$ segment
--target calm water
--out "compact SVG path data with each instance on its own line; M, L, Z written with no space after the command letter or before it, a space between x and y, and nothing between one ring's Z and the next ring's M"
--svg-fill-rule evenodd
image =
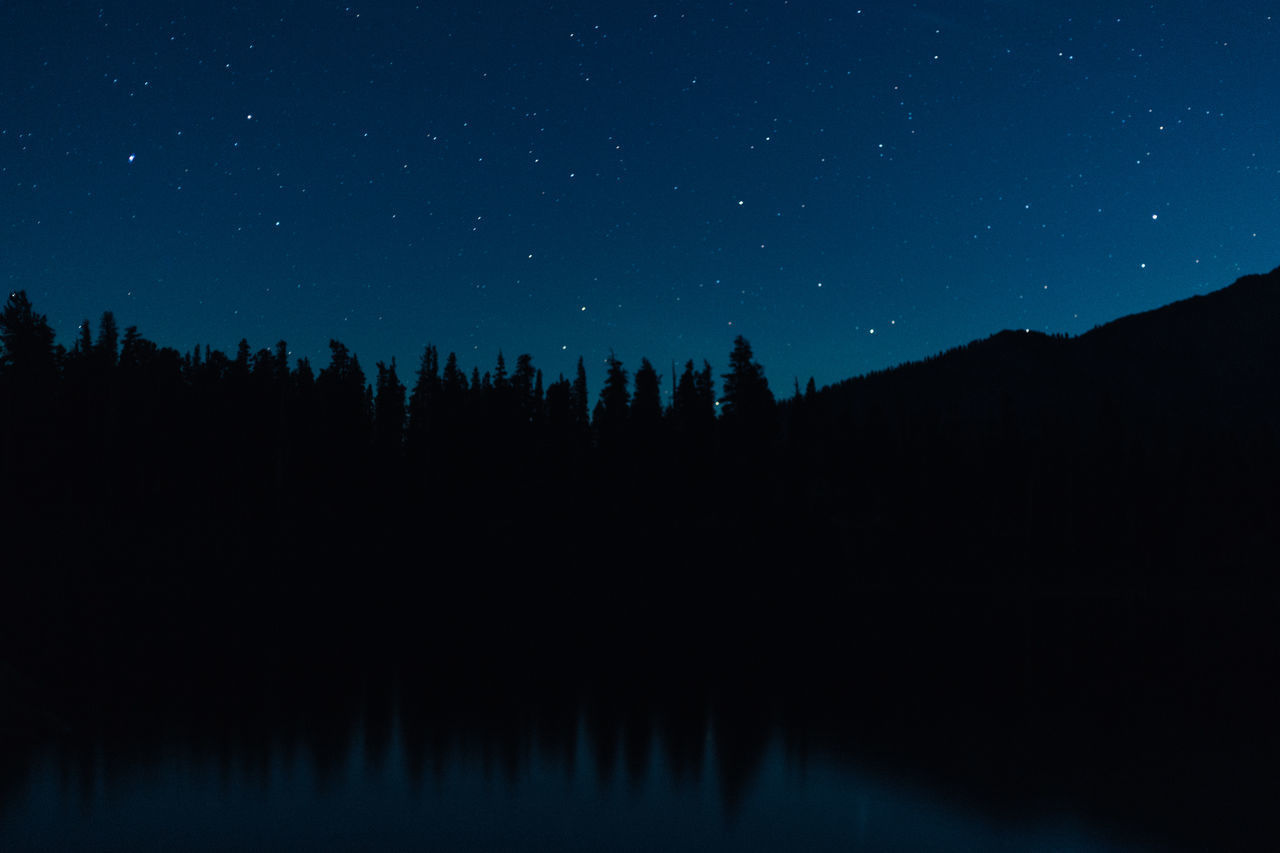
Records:
M503 734L452 731L449 724L406 725L403 711L390 709L382 720L330 727L327 734L254 735L242 744L230 733L223 740L152 738L126 746L111 737L82 741L76 748L52 742L29 753L20 784L11 784L0 807L0 850L428 849L625 850L1114 851L1144 849L1108 836L1062 810L1040 808L1016 818L820 751L804 749L775 726L750 733L720 731L714 719L683 726L592 719L584 711L541 728L536 724L507 727Z

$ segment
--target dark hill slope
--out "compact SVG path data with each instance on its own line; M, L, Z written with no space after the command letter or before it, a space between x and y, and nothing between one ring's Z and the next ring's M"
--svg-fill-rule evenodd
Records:
M901 553L901 562L947 576L985 571L993 564L1028 560L1077 576L1084 573L1260 572L1276 550L1272 520L1278 516L1273 479L1280 471L1280 334L1280 274L1279 270L1242 279L1225 289L1108 323L1076 338L1006 331L926 360L843 382L784 409L796 467L809 472L815 511L832 513L850 554L872 555L879 563Z
M1073 342L1080 352L1079 357L1112 392L1129 401L1130 407L1230 427L1263 420L1274 428L1280 400L1280 328L1280 268L1268 274L1248 276L1219 291L1179 301L1159 309L1125 317L1090 331Z
M1073 339L1007 330L923 361L843 381L822 391L821 398L832 411L851 413L879 407L943 419L990 419L1007 406L1060 412L1105 401L1142 420L1184 415L1198 422L1225 425L1261 418L1274 425L1280 395L1280 271L1248 276L1221 290L1113 321Z

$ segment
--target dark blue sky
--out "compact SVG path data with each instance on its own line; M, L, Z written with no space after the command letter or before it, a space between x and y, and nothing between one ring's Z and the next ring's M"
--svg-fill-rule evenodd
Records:
M331 336L346 342L367 368L394 355L409 380L428 341L483 369L527 351L551 380L585 356L594 390L611 347L627 366L706 358L722 373L735 334L748 336L776 392L789 393L793 376L827 382L930 354L1010 326L1068 333L1229 283L1280 264L1280 5L1266 3L998 2L603 2L335 3L30 2L0 2L0 276L9 290L25 289L69 345L78 322L107 310L164 346L233 348L242 335L257 349L282 339L323 367Z

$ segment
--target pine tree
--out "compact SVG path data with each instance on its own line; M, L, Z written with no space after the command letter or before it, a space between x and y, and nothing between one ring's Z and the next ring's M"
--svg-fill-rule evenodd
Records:
M602 442L616 442L620 439L628 418L628 407L630 396L627 386L628 378L622 363L611 351L607 363L606 378L593 414L593 426L599 434Z
M433 425L438 415L437 409L442 403L442 383L439 373L438 351L429 343L424 350L408 404L406 449L411 466L420 466L424 463L432 439Z
M579 357L577 365L575 378L570 389L569 412L572 422L579 431L585 431L589 425L588 414L588 389L587 378L583 358Z
M93 342L90 321L86 318L81 323L78 330L79 334L72 350L73 355L79 358L89 358L93 351Z
M372 416L370 394L366 386L365 376L356 357L339 341L331 340L329 344L331 352L330 364L319 372L316 381L316 390L326 430L336 455L350 464L356 464L369 446L369 422Z
M468 389L466 376L459 367L457 357L454 352L450 352L446 359L442 375L442 391L445 397L446 404L452 407L459 407Z
M740 334L735 340L730 356L730 371L723 375L724 385L724 398L721 408L725 419L739 419L758 422L772 416L772 410L775 402L761 365L754 360L750 343Z
M695 410L699 413L698 417L709 416L714 419L717 408L711 364L704 359L704 368L695 375L695 385L696 399Z
M141 367L147 356L148 352L155 349L154 344L143 339L136 325L127 326L120 348L119 363L122 371L135 371Z
M534 416L536 423L542 420L545 403L543 377L543 373L541 369L537 369L535 376L535 384L533 398L535 406L534 411Z
M637 370L634 377L634 397L631 404L631 420L636 429L642 434L651 436L657 429L662 417L660 390L660 379L656 370L647 358L642 358L641 365Z
M52 383L56 373L54 333L45 316L35 313L25 291L18 291L11 294L0 316L0 374L18 384L34 386L38 383Z
M243 338L238 343L236 356L232 364L232 374L234 378L242 381L247 378L250 372L251 352L251 348L247 339Z
M298 359L291 377L293 384L297 390L302 393L309 393L314 387L315 379L315 375L308 358L304 357Z
M105 310L101 317L99 325L99 331L95 351L101 362L108 368L112 368L116 366L118 358L118 329L113 313Z
M509 388L508 380L508 376L502 351L499 350L497 357L495 370L492 377L492 388L500 392L504 392Z
M571 382L561 374L558 379L547 386L545 394L545 402L546 422L550 435L554 437L573 434L574 424L570 413L572 393Z
M540 378L536 391L534 384L540 373L534 369L531 355L526 353L518 356L516 368L511 379L512 392L515 398L519 421L523 424L529 424L535 421L537 413L541 405L541 391Z
M705 360L703 370L695 370L694 361L688 360L677 383L673 397L672 414L673 426L688 450L705 451L715 426L715 402L711 366Z
M375 445L384 460L393 460L398 456L401 449L406 418L405 387L398 378L394 356L389 367L381 361L376 363L377 375L374 402L374 425Z
M729 372L724 375L724 396L720 407L722 428L721 433L727 446L732 448L739 461L749 458L758 464L761 458L760 451L777 436L777 415L775 401L760 364L754 360L750 346L744 337L738 336L731 351Z

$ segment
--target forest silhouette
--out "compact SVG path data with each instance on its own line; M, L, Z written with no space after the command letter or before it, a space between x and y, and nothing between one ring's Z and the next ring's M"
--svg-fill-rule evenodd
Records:
M482 373L427 345L415 370L377 361L370 372L336 339L325 367L241 340L237 352L160 347L107 312L66 347L22 291L11 294L0 315L0 506L6 525L1 612L3 659L43 708L69 709L87 700L132 707L140 696L355 669L372 660L454 684L622 686L668 694L760 682L808 709L861 708L884 726L925 726L939 708L986 731L1032 708L1088 710L1080 739L1134 737L1133 717L1154 713L1171 726L1258 729L1275 709L1278 480L1280 270L1074 337L1008 331L913 364L777 398L745 338L734 340L725 374L691 360L665 373L643 358L631 371L611 353L595 394L581 358L574 377L546 378L526 353Z

